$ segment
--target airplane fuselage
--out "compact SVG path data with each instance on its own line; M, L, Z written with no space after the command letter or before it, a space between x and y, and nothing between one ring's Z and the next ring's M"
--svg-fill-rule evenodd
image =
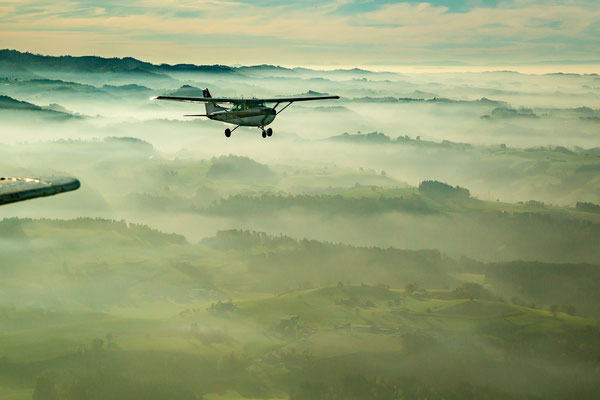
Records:
M275 109L268 107L253 107L238 111L236 110L232 110L224 109L212 112L206 116L211 119L240 126L259 127L263 127L268 125L273 122L277 113Z

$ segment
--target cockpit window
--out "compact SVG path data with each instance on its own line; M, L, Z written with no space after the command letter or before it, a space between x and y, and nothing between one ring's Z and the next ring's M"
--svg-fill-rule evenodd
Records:
M247 108L266 107L265 102L263 101L250 101L252 102L247 102L246 105Z
M236 103L232 106L231 111L240 111L258 107L266 107L266 105L264 101L255 101L257 102L252 102Z

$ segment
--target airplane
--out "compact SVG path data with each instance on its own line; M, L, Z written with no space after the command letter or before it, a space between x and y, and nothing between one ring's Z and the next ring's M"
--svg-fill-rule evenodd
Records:
M77 190L80 186L80 182L76 178L68 177L55 177L43 179L37 178L7 177L0 177L0 206L7 204L26 200L41 197L51 196L57 194L69 191Z
M190 117L206 117L210 119L236 125L233 129L225 128L225 136L229 138L234 130L241 126L257 127L261 129L263 138L272 136L273 132L272 128L265 129L275 118L279 114L294 102L301 101L305 101L335 99L339 99L339 96L324 96L258 99L254 98L250 99L230 98L212 98L208 88L204 89L202 98L190 97L158 96L153 99L160 100L167 100L197 103L205 103L206 114L190 115L184 115ZM219 104L226 103L232 104L231 108L220 107ZM275 109L282 103L289 103L279 110ZM267 103L275 103L274 107L267 107Z

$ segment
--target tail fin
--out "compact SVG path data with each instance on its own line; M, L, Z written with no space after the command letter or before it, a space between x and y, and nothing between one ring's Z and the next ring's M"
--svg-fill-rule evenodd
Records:
M205 103L206 114L210 114L214 112L219 110L221 108L212 103L206 102L208 103ZM203 97L206 98L212 98L208 88L203 89Z

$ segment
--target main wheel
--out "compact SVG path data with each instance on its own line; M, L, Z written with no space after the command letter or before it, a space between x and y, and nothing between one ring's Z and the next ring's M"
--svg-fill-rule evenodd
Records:
M267 137L267 134L263 129L262 133L262 137L265 138Z
M270 136L268 137L272 136L273 132L272 128L268 128L267 131L267 136Z
M225 128L225 135L226 137L230 137L231 135L231 131L228 127L226 130Z

